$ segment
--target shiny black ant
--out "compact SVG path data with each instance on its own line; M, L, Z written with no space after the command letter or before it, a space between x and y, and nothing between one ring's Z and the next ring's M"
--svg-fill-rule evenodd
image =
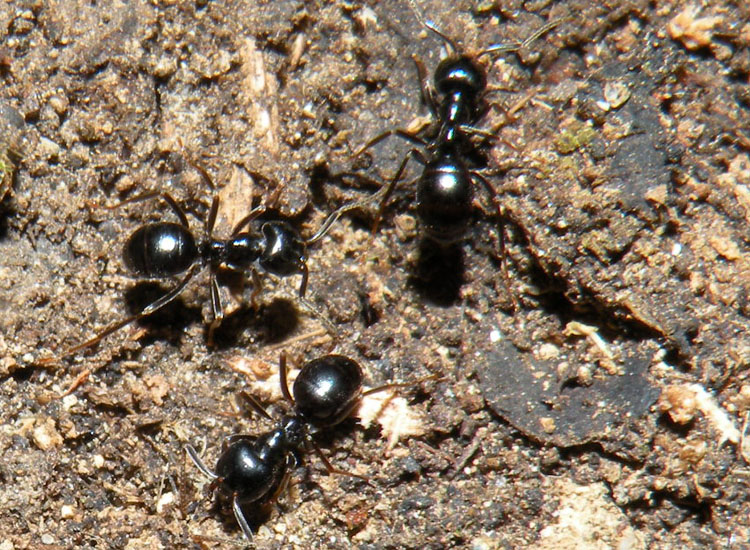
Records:
M421 61L415 58L420 80L421 91L434 120L424 133L425 138L403 129L388 130L372 139L355 153L355 157L390 136L396 136L421 146L409 150L385 188L377 193L380 198L379 209L372 229L376 231L386 204L404 173L410 159L414 159L424 167L416 183L416 204L417 214L426 236L441 245L448 245L458 241L466 234L473 211L474 186L481 185L490 197L497 214L503 271L506 287L510 288L504 261L503 211L496 190L479 170L470 166L469 157L476 156L477 147L471 138L478 137L487 140L497 139L494 135L475 127L487 110L485 100L487 84L485 70L476 62L482 55L515 52L524 48L563 21L555 20L542 27L525 40L519 43L494 45L473 56L462 53L456 42L442 32L430 21L423 20L410 2L420 22L444 41L449 55L439 63L434 74L434 86L428 83L425 68Z
M388 389L405 386L407 384L390 384L362 391L363 373L358 363L343 355L326 355L308 362L302 368L294 383L290 394L287 379L286 356L282 353L280 360L280 385L283 396L292 405L293 413L282 418L274 429L260 436L237 435L229 437L213 471L206 466L191 445L186 445L186 451L200 471L211 479L210 489L216 492L220 504L230 506L238 524L248 540L252 540L252 532L242 508L251 503L263 505L274 501L285 489L291 472L298 464L297 456L304 452L314 451L322 461L328 472L358 478L368 483L368 478L334 468L315 442L315 435L342 422L354 411L364 396ZM250 394L242 393L252 407L266 418L272 418Z
M331 213L314 235L306 240L287 222L280 220L263 221L257 231L245 229L267 211L264 206L257 207L235 225L229 238L225 240L214 238L213 231L219 207L219 197L214 197L205 224L205 241L199 242L191 230L185 212L168 193L152 192L122 202L118 206L160 197L177 216L179 223L162 221L141 226L126 241L122 257L126 266L135 276L144 279L161 279L185 274L174 288L138 312L107 327L88 340L70 348L54 358L44 359L40 363L47 364L72 355L96 344L107 336L130 324L156 312L176 299L200 270L207 266L210 271L209 283L213 318L208 331L208 343L212 346L214 330L222 323L224 315L217 275L222 269L243 273L249 270L254 282L251 303L256 308L256 299L261 290L261 279L259 271L282 277L301 275L298 297L308 308L317 313L314 307L305 300L308 281L307 248L321 239L344 212L359 206L366 201L344 205ZM329 321L326 328L333 330ZM208 177L201 168L203 176Z

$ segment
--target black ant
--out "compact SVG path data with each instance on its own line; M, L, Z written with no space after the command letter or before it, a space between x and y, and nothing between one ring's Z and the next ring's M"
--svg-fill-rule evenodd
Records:
M476 135L486 140L498 139L493 135L475 127L486 112L485 98L487 85L485 71L476 61L487 54L515 52L525 47L562 22L555 20L542 27L524 41L512 44L496 44L473 56L461 52L456 42L442 32L430 21L422 20L413 3L409 2L420 22L444 41L449 51L448 56L439 63L434 74L434 87L427 82L425 67L421 61L414 57L419 75L422 95L435 121L425 132L425 138L403 129L393 129L376 136L355 153L355 157L385 139L394 135L421 146L423 150L414 148L409 150L385 188L376 194L381 197L378 212L372 229L376 231L386 204L404 173L409 160L413 158L424 167L417 180L416 199L417 214L426 236L441 245L449 245L460 240L466 232L473 212L474 186L480 184L490 196L500 224L499 235L502 259L504 255L503 212L496 190L479 170L471 167L469 159L479 151L471 138ZM509 289L508 277L503 259L503 276Z
M191 445L186 446L187 453L198 468L211 479L210 490L216 491L219 504L229 504L241 529L249 541L253 538L251 529L243 512L243 506L253 503L261 505L273 502L286 487L291 472L298 464L297 455L305 451L315 451L329 472L358 478L370 483L366 477L336 469L330 463L314 440L317 434L342 422L353 412L364 396L385 390L404 386L408 384L390 384L362 391L363 373L358 363L343 355L326 355L308 362L302 368L294 383L290 394L287 379L286 355L282 353L280 359L280 383L282 395L293 406L293 413L282 418L275 429L257 437L242 435L230 436L225 442L225 446L213 472L205 465ZM272 418L250 394L242 393L252 407L266 418Z
M256 299L261 290L260 271L283 277L299 274L301 278L298 294L301 301L315 313L315 308L305 300L308 281L307 248L322 238L341 215L348 210L361 206L365 201L345 205L332 212L314 235L306 240L287 222L280 220L263 221L257 231L244 229L266 212L266 206L258 206L236 224L229 238L225 240L217 239L212 235L219 207L219 197L214 197L205 224L205 240L199 243L190 228L185 212L168 193L151 192L122 202L118 206L160 197L177 216L179 223L162 221L141 226L128 239L123 250L123 259L126 266L133 274L142 279L161 279L186 273L174 288L136 313L109 326L90 339L66 350L60 356L40 361L45 364L67 357L96 344L107 336L130 324L156 312L176 299L201 268L208 267L210 271L210 293L213 318L208 331L208 344L213 345L213 332L222 322L224 315L217 275L223 269L242 273L249 270L253 279L253 290L250 304L256 309ZM204 178L209 178L203 169L199 169ZM327 321L327 328L332 331L332 325Z

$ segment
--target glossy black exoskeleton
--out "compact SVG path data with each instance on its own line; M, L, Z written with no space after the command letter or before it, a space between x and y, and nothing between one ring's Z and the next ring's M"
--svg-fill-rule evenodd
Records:
M377 136L360 149L357 155L390 136L395 135L421 145L422 149L413 148L405 156L395 174L383 191L376 223L376 227L387 202L404 173L409 160L413 158L424 166L416 184L416 207L418 216L426 236L440 243L447 244L460 240L465 234L473 213L474 185L478 182L484 185L498 210L497 194L487 180L477 171L470 167L467 156L475 150L470 136L480 132L472 126L481 118L486 79L483 70L469 57L462 55L443 60L437 68L434 78L434 88L428 86L422 78L422 90L435 122L427 131L424 138L399 129L391 130ZM425 72L421 62L417 62L421 75ZM436 93L442 97L437 101Z
M456 43L428 21L424 21L418 16L423 25L440 37L448 48L449 54L435 69L432 86L427 82L425 67L416 59L422 93L435 122L425 131L424 137L399 129L390 130L377 136L358 151L357 155L393 134L421 145L426 153L419 149L413 149L408 152L386 189L381 200L379 218L387 201L403 174L410 158L415 159L425 167L417 181L416 203L418 215L427 236L441 243L455 242L463 236L468 226L473 210L473 186L478 183L484 186L501 218L501 207L493 187L467 159L479 152L471 137L478 136L488 139L495 138L475 127L486 111L485 97L487 84L485 71L476 60L484 54L513 52L523 48L560 23L556 20L544 26L523 42L514 44L494 45L474 56L461 53Z
M176 275L182 273L192 265L200 254L193 235L188 228L176 223L163 222L150 224L141 227L132 234L126 243L123 253L123 260L126 266L134 275L145 278L162 278Z
M74 346L52 359L46 359L41 362L51 362L67 357L96 344L104 338L127 325L159 310L177 298L200 269L206 267L210 270L210 291L213 320L209 327L208 336L209 346L213 341L213 333L224 317L217 275L223 269L238 272L250 272L253 279L251 302L253 306L261 288L261 272L283 277L302 275L298 292L300 300L304 301L308 282L307 247L322 238L343 212L358 205L346 205L333 212L311 238L305 240L293 227L283 220L262 221L257 230L249 229L252 223L266 211L261 207L255 208L235 226L229 238L225 240L213 238L213 232L219 205L218 197L214 199L205 222L205 241L199 242L191 230L183 210L170 195L163 193L149 193L126 201L120 205L158 197L166 202L180 221L148 223L134 231L126 242L123 252L123 260L127 268L139 279L159 279L182 275L183 277L175 287L140 311L109 326L90 339Z
M426 235L437 242L449 244L462 238L466 232L473 210L473 202L474 198L472 176L464 161L452 151L448 151L426 162L417 184L416 208L419 219Z
M215 273L222 268L235 271L258 269L279 276L302 275L299 293L302 298L305 294L307 282L306 249L309 242L302 239L298 232L286 222L278 220L266 221L261 224L258 232L243 230L264 211L258 207L235 227L229 239L221 240L212 237L212 231L218 209L218 199L214 199L206 226L207 240L198 245L187 223L159 222L145 225L136 230L126 242L123 253L124 263L133 274L143 279L153 279L179 275L197 264L209 265L212 275L211 287L215 286ZM170 196L161 195L173 208L182 221L185 215ZM220 315L220 310L215 310L214 315Z
M501 257L504 257L504 244L502 208L496 190L481 173L483 167L475 165L477 157L482 157L481 147L475 142L475 138L481 138L480 145L497 138L476 127L486 111L485 99L487 84L485 71L477 62L478 58L489 53L513 52L523 48L561 22L556 20L544 26L527 39L516 44L494 45L474 56L461 53L456 43L435 27L433 23L424 20L417 14L421 23L445 42L450 54L435 69L432 86L427 82L424 64L415 59L420 78L422 94L433 117L433 123L423 132L415 134L402 129L389 130L373 138L357 152L356 156L388 137L395 135L421 146L408 151L395 174L381 192L380 205L373 229L376 230L386 204L404 173L410 158L424 166L416 184L416 208L425 236L442 245L454 243L463 238L469 226L474 210L474 186L479 185L486 189L498 217ZM508 277L503 266L503 275L508 286Z
M348 357L337 355L329 355L313 360L305 364L294 383L292 392L296 414L306 423L320 428L336 425L349 416L357 405L361 396L363 377L361 369L357 363Z
M322 430L339 424L350 415L359 403L362 396L399 385L384 386L362 392L363 375L360 367L353 359L340 355L327 355L306 363L295 380L290 394L287 382L286 360L282 353L280 364L280 382L282 394L293 407L293 414L283 417L275 429L258 437L240 435L229 437L213 472L204 464L193 447L188 444L186 451L199 469L212 480L211 488L216 491L220 503L229 504L239 525L247 538L252 540L252 531L242 510L243 506L253 503L260 505L271 502L285 489L289 475L297 464L297 456L305 452L313 451L320 457L328 471L367 480L360 476L335 469L325 457L314 441L314 436ZM251 396L244 394L254 409L269 419L268 413Z

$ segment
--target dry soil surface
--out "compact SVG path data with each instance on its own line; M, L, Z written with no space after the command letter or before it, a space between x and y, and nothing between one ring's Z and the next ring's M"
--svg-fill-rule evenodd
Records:
M120 259L124 241L141 223L175 217L159 200L108 208L147 192L168 192L182 206L199 237L213 196L223 199L215 234L225 237L254 204L268 204L267 217L283 217L309 237L333 208L371 196L415 144L393 136L352 157L369 140L394 127L431 135L413 56L432 74L447 48L404 0L336 2L268 1L58 2L10 1L0 3L0 497L0 550L79 548L152 549L231 548L246 545L234 520L215 504L208 482L183 451L191 443L212 467L228 434L261 434L273 424L246 411L236 396L245 389L277 416L285 410L275 374L282 349L295 366L335 349L360 361L369 385L409 382L389 403L367 401L360 415L317 438L333 466L370 479L329 475L316 455L303 455L278 503L245 506L257 549L710 549L750 548L750 446L745 439L749 413L750 215L750 9L746 2L632 1L418 1L415 9L473 56L495 43L516 44L553 19L560 24L518 52L478 58L487 75L486 105L465 160L497 191L500 220L484 185L477 181L476 216L463 243L441 248L422 237L415 210L415 178L422 167L412 161L371 238L374 203L346 214L309 251L309 307L295 298L300 277L265 278L257 309L250 308L252 279L222 278L227 315L209 349L206 326L211 317L207 272L200 273L175 303L70 358L44 362L147 304L176 283L133 280Z

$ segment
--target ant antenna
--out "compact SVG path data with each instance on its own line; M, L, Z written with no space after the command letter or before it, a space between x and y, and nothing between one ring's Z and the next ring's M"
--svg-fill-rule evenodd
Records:
M551 30L563 23L571 19L567 17L555 19L540 28L527 38L520 42L505 44L496 44L492 45L478 53L476 57L478 58L484 55L495 53L502 53L515 52L528 47L532 43Z
M450 50L449 55L453 55L460 50L456 42L441 31L433 21L427 20L422 17L413 0L407 0L418 21L425 27L437 35L446 43Z
M310 245L315 243L325 236L332 226L345 211L349 210L348 205L344 205L329 215L314 235L305 241L305 245Z
M373 195L360 200L355 201L345 204L334 211L329 215L314 235L305 241L305 245L311 245L318 241L325 236L332 226L343 214L352 210L358 209L363 207L379 198L384 191L380 190Z

